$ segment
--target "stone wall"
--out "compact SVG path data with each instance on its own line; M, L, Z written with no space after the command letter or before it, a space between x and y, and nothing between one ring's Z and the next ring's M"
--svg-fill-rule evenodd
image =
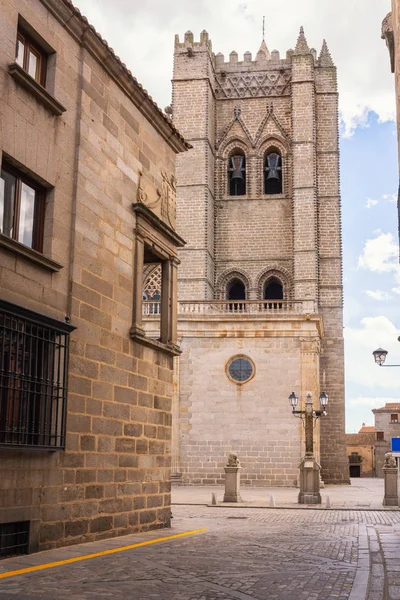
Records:
M112 53L65 0L38 1L6 0L1 9L2 28L0 69L2 126L0 152L49 187L46 201L44 255L60 264L59 270L50 270L35 256L28 257L18 248L14 251L0 248L1 298L63 322L66 314L76 329L71 336L66 451L51 452L7 449L0 451L0 473L2 484L0 499L0 523L19 520L35 523L33 549L42 549L170 525L170 460L172 373L172 355L132 341L129 336L132 321L135 214L132 209L141 175L161 187L163 173L173 176L176 151L184 148L183 140ZM8 65L15 61L18 14L54 49L52 93L67 110L57 118L7 74Z
M262 299L262 285L268 275L277 277L283 285L285 300L309 301L312 305L311 312L322 316L324 324L312 343L319 349L301 353L299 370L315 378L314 398L325 390L329 396L328 414L316 429L316 454L321 459L323 480L330 482L349 481L346 452L344 413L344 361L342 315L342 266L338 131L338 104L336 70L325 41L318 58L310 48L301 28L296 46L282 59L277 51L270 53L264 41L254 60L248 51L242 58L232 51L227 61L222 54L212 55L207 33L203 31L198 42L190 32L175 42L173 112L174 123L190 133L196 149L178 158L178 211L188 244L181 253L179 300L215 300L226 297L227 284L232 276L239 277L246 287L246 299ZM210 362L221 361L222 340L211 343L202 326L197 334L187 331L184 313L178 319L183 351L180 372L180 402L195 401L187 416L186 405L181 406L181 451L191 445L191 462L184 465L185 479L203 480L196 469L196 461L202 464L203 474L208 471L201 458L204 448L197 450L193 447L209 427L210 439L218 439L207 417L211 405L220 402L220 386L228 385L223 377L205 391L201 382L208 379L208 368L201 361L202 348L206 348ZM282 194L264 195L264 154L270 147L279 150L282 158ZM228 196L228 159L236 148L246 155L246 195ZM243 337L242 318L230 321L229 331L250 350L258 344L268 353L268 343L257 329ZM244 419L252 421L256 432L260 412L256 402L245 403ZM246 428L237 422L238 435L230 434L231 451L237 440L244 443L243 452L248 453ZM268 374L272 381L271 396L286 398L293 382L280 389L274 375ZM291 349L285 348L275 368L283 375L290 366ZM281 458L260 444L257 452L266 452L277 469ZM256 385L255 380L243 385L242 395L246 395ZM308 390L302 374L301 389L294 389L301 397ZM277 418L277 429L286 430L286 417ZM204 190L214 189L214 223L210 206L212 196ZM227 413L234 397L232 393L223 403ZM197 380L193 375L194 356L199 362ZM279 479L287 484L294 477L292 473ZM262 462L255 458L251 468L258 468ZM262 352L257 358L257 364L264 365ZM296 311L293 307L291 317L296 324ZM268 323L273 321L273 315L264 315ZM198 386L204 391L198 402ZM301 436L298 432L296 443L300 448ZM319 430L321 434L321 456L319 452ZM318 354L317 364L309 357ZM262 394L262 383L255 393ZM215 139L211 124L215 121ZM225 460L220 454L218 466ZM211 90L215 101L209 102ZM209 329L215 327L210 318Z

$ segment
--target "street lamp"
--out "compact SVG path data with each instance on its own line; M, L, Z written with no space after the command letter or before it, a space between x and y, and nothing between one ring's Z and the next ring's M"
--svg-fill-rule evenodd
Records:
M319 476L320 466L315 459L314 454L314 443L313 436L315 423L318 418L327 414L326 410L329 399L328 395L324 392L321 393L319 398L320 404L320 410L314 410L311 391L306 393L305 410L297 410L298 398L293 391L289 397L289 402L292 408L292 414L297 417L302 419L305 430L305 456L302 460L300 466L300 489L298 502L302 504L321 504L321 497L319 492L320 486L320 478Z
M390 364L384 364L388 353L389 352L381 348L379 348L372 353L374 357L375 363L379 365L381 367L400 367L400 365Z

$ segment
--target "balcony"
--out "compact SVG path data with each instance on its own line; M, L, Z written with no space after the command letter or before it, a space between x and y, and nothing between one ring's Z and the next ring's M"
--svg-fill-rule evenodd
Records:
M229 317L233 315L252 316L276 316L316 314L316 303L311 300L300 301L268 300L225 300L221 301L182 301L178 302L178 316L183 317L191 317L224 316ZM160 313L160 301L143 301L143 315L146 317L159 317Z

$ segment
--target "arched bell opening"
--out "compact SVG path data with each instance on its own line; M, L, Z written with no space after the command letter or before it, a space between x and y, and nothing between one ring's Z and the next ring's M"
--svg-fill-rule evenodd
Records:
M228 194L231 196L241 196L246 194L246 158L242 149L235 149L231 154L228 161Z
M271 195L282 194L283 187L282 180L282 157L280 151L274 148L270 148L265 154L264 161L264 194Z
M284 298L283 286L279 279L273 277L266 281L264 286L263 295L263 300L269 300L270 302L266 303L264 306L269 309L281 309L283 305L279 300L283 300Z
M233 278L227 285L227 291L226 295L228 300L234 300L238 301L242 300L246 300L246 288L244 282L237 278ZM229 310L233 312L243 312L245 309L245 304L241 302L233 302L229 304Z

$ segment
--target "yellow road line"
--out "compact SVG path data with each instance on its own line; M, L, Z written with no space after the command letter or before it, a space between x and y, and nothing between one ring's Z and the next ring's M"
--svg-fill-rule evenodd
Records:
M169 536L146 541L130 545L81 556L44 564L7 572L0 574L0 579L2 579L55 567L95 558L120 552L154 544L187 536L193 535L207 531L207 527L202 529L195 530Z

